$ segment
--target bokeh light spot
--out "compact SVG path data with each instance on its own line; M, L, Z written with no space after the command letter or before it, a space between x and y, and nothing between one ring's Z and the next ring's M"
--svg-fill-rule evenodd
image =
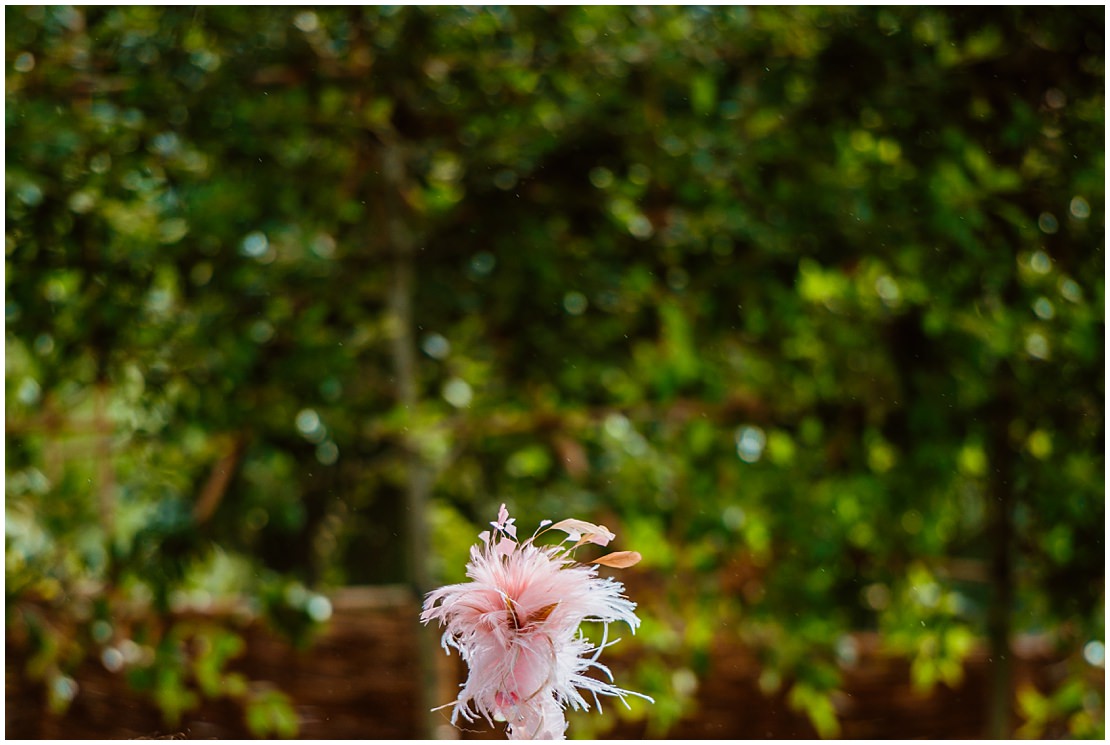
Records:
M315 453L317 461L326 466L334 465L337 461L339 456L339 450L337 444L330 440L326 440L318 445Z
M1065 93L1059 89L1054 87L1047 90L1044 97L1047 105L1053 109L1060 109L1066 106L1067 102L1067 97Z
M307 603L306 610L309 616L316 622L323 622L328 620L332 614L332 606L328 598L322 595L314 595Z
M63 675L55 678L51 686L54 697L62 701L69 702L76 696L78 689L76 681L68 676Z
M441 360L445 359L450 354L450 343L444 336L438 333L429 333L423 339L421 343L421 349L430 357L434 359Z
M457 408L465 408L471 403L473 396L473 392L471 386L465 381L459 378L452 378L445 383L442 390L442 396L448 403Z
M301 410L296 416L295 423L298 430L305 436L311 435L319 430L321 426L321 419L315 410L308 408Z
M586 310L588 306L588 301L586 297L583 293L576 291L570 291L565 294L563 301L563 306L567 313L576 316L582 315Z
M1035 273L1042 274L1046 274L1051 270L1052 262L1051 258L1042 250L1038 250L1031 255L1030 262L1030 266Z
M737 429L735 435L737 453L741 460L748 463L755 463L761 458L766 442L766 436L761 428L754 426L744 426Z
M1039 332L1034 332L1027 335L1025 346L1027 353L1036 358L1041 359L1048 359L1050 353L1048 340Z
M15 59L13 63L13 68L16 72L25 73L29 72L35 68L35 60L34 55L29 52L21 52Z
M627 227L630 234L639 239L644 240L651 237L654 233L654 228L648 218L641 214L635 214L628 220Z
M242 254L251 258L261 258L267 251L269 247L269 242L265 234L260 231L253 231L246 236L242 241L240 249Z
M1088 202L1082 197L1078 195L1072 198L1069 207L1069 211L1075 218L1083 220L1089 218L1091 210Z
M1041 429L1037 429L1029 437L1027 441L1027 446L1031 454L1039 460L1043 460L1047 458L1052 454L1053 448L1051 434Z
M483 251L474 255L469 262L467 270L469 275L473 278L482 278L491 274L496 265L496 258L491 252Z
M612 185L614 178L612 171L607 168L598 166L592 169L589 174L589 180L596 188L603 189L607 188Z
M110 672L118 672L124 666L124 658L122 653L114 647L106 647L101 654L101 661L104 667Z
M901 300L900 288L895 280L889 276L883 275L876 280L875 285L876 291L886 306L891 307L895 307L899 305Z
M42 391L40 384L35 379L27 377L23 380L17 390L16 396L19 401L26 406L30 406L36 404L40 400Z
M314 31L318 28L318 17L313 11L304 11L295 15L293 23L296 27L304 33L310 33Z
M1038 317L1044 320L1049 320L1053 318L1055 314L1055 310L1051 301L1047 298L1042 296L1037 299L1033 305L1033 310Z
M518 179L517 174L513 171L508 169L504 169L497 172L493 179L494 185L499 189L504 190L508 190L514 187L517 183Z
M632 429L631 424L627 418L621 414L614 413L607 416L603 425L606 434L616 440L620 440L628 436Z
M740 506L732 505L724 509L722 516L722 521L726 528L733 531L739 530L744 524L746 520L746 516L744 511Z
M874 583L866 587L863 592L863 598L868 607L877 611L885 609L889 605L890 599L890 592L886 585L879 583Z
M1059 287L1061 295L1070 302L1077 303L1082 299L1082 291L1079 285L1074 280L1068 279L1062 279Z
M248 331L248 335L252 341L258 344L264 344L273 338L275 331L273 326L267 320L258 320L251 325Z
M1083 651L1084 659L1091 665L1097 667L1103 667L1105 663L1105 649L1104 645L1101 641L1093 640L1085 645Z
M1057 219L1052 213L1044 212L1038 217L1038 226L1041 231L1047 234L1054 234L1058 232L1059 224Z

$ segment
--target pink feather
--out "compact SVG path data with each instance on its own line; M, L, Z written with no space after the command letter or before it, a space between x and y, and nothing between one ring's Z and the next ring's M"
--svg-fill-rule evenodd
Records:
M578 631L583 620L606 624L623 620L634 633L639 623L633 603L623 596L623 585L610 578L598 578L596 566L579 564L568 555L576 546L535 547L532 537L518 544L513 521L502 504L497 521L491 524L496 533L482 532L479 543L472 547L467 569L468 582L444 587L427 594L420 620L425 624L435 619L446 628L441 642L446 652L455 647L469 667L469 675L453 705L452 724L460 717L473 722L479 714L488 720L506 721L509 739L565 739L565 708L589 709L582 692L589 692L600 708L599 695L646 697L584 674L593 666L612 678L607 668L596 660L606 643L595 646ZM549 527L569 532L564 542L595 532L607 542L614 536L606 528L576 521L566 521Z

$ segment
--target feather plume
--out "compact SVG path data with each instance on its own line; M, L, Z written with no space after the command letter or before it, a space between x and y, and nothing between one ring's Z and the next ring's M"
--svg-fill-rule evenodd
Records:
M437 620L445 629L441 644L448 653L453 646L468 665L469 675L453 705L452 724L460 717L471 723L480 715L489 721L506 721L509 739L565 739L565 708L589 709L586 692L600 708L600 695L624 698L629 695L651 698L615 686L608 668L598 662L611 622L625 622L634 633L639 624L634 604L624 596L622 583L598 576L596 566L579 564L570 554L584 542L605 545L615 537L607 528L576 520L544 521L536 535L518 543L515 522L503 504L491 531L484 531L471 549L467 570L468 582L443 587L427 594L420 619L424 624ZM585 620L604 623L605 634L601 643L594 646L578 629ZM640 558L635 552L617 552L594 562L627 567ZM539 547L533 542L540 534L556 528L568 534L558 545ZM600 670L610 682L585 675L591 667Z

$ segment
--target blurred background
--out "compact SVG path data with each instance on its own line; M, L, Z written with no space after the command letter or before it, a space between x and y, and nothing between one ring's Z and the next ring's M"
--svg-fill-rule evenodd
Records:
M6 734L10 737L486 737L497 731L456 732L428 708L451 700L464 671L415 620L423 591L462 579L468 548L504 501L527 532L543 518L604 522L643 563L620 573L644 625L606 653L621 685L657 699L571 717L571 737L1103 737L1104 733L1104 8L1074 8L93 7L6 7Z

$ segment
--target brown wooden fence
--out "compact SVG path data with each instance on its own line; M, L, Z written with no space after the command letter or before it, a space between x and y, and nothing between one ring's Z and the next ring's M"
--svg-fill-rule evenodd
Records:
M414 624L418 604L401 588L349 588L332 595L333 613L327 629L309 649L299 650L257 621L243 620L241 630L247 642L244 653L233 665L258 686L272 686L289 696L300 721L299 737L317 739L418 738L419 722ZM180 733L189 738L250 738L242 706L230 699L208 699L170 726L150 700L132 691L121 674L109 672L97 659L87 659L74 671L78 692L64 715L49 714L43 686L27 676L28 640L13 623L6 634L6 737L21 739L131 738ZM955 690L941 684L925 694L911 686L908 662L882 654L874 634L856 634L857 663L844 671L844 686L835 700L844 738L979 738L985 728L987 661L982 653L969 658L963 683ZM695 710L666 733L667 738L702 739L807 738L817 736L807 721L787 705L782 695L769 698L760 693L756 657L737 645L722 641L715 649L708 674L699 682ZM1063 671L1051 652L1027 641L1019 645L1015 668L1019 681L1033 683L1043 690L1056 684ZM463 673L457 657L441 656L442 701L451 700ZM644 723L620 722L609 736L632 739L650 735ZM437 735L477 740L501 735L481 728L460 733L444 726Z

